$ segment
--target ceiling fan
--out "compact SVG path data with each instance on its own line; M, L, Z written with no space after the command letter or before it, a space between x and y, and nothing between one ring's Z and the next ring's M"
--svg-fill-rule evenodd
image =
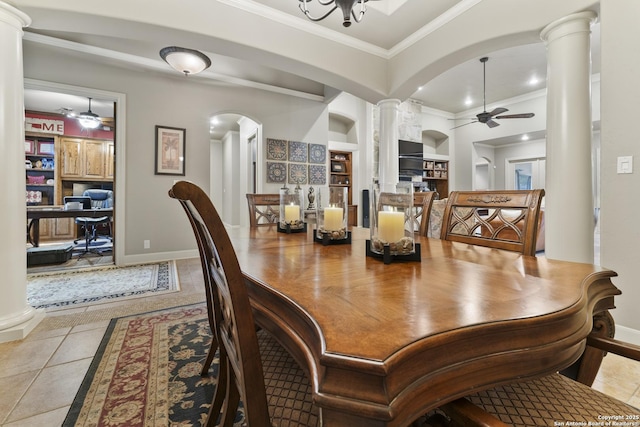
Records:
M475 118L467 118L451 119L454 120L472 120L471 122L465 123L452 128L453 129L459 128L459 127L474 123L481 123L486 124L490 129L501 125L493 119L529 118L534 117L534 113L511 114L507 115L501 114L508 111L508 109L500 107L496 108L490 112L486 112L486 63L489 58L487 57L483 57L479 60L483 65L483 112L477 114Z

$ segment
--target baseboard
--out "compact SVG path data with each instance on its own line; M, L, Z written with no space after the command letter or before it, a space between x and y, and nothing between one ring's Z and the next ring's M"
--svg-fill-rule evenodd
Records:
M117 260L116 265L121 266L158 262L182 259L197 258L199 257L199 253L197 249L190 250L158 253L140 254L124 256L120 259Z
M615 338L619 340L631 343L636 345L640 345L640 331L635 329L630 328L618 325L615 325Z

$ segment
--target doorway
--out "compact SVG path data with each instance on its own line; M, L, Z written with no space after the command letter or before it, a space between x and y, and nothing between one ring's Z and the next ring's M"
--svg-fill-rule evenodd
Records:
M528 159L507 159L505 182L506 189L511 190L528 190L545 188L545 176L546 158L530 158Z
M62 124L56 133L50 132L55 148L50 160L55 175L52 179L52 200L46 203L63 207L65 197L76 197L89 188L112 192L114 201L111 214L112 221L102 231L98 231L98 240L91 242L89 252L82 252L78 246L86 248L84 230L79 231L74 218L45 219L51 230L41 241L41 245L73 245L73 255L68 261L52 264L36 264L28 268L28 272L61 270L118 264L122 262L124 243L124 226L115 218L123 218L124 200L116 200L115 194L124 194L124 180L115 180L124 164L124 119L120 120L119 111L123 116L125 96L121 94L29 79L25 79L25 110L32 116L39 114ZM98 170L81 171L82 166L75 171L68 169L63 171L61 158L68 153L61 148L64 143L66 148L86 149L84 153L93 165L104 164ZM89 109L99 117L100 125L91 131L78 124L77 115ZM26 138L34 129L27 126ZM43 237L42 222L39 237ZM95 161L98 155L104 162ZM47 134L47 130L40 133Z

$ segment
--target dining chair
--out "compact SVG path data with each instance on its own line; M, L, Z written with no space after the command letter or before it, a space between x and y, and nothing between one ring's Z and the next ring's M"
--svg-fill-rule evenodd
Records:
M497 427L512 426L517 427L567 425L566 420L575 423L570 425L617 425L606 422L617 421L622 425L635 425L640 421L640 410L613 397L593 389L590 386L557 373L535 379L517 382L474 393L446 404L440 408L450 420L449 427ZM607 352L640 362L640 346L635 345L593 333L586 339L586 349L603 353ZM621 416L622 419L604 419L608 416Z
M428 191L426 192L415 192L413 202L414 212L412 219L414 222L414 230L421 236L427 236L431 210L433 202L437 193L433 191Z
M250 225L252 227L263 226L277 224L279 220L279 216L280 194L256 194L248 193L246 196L248 202Z
M223 223L211 201L203 190L194 184L181 180L170 189L169 196L180 201L188 217L195 235L205 276L207 307L212 312L210 316L213 333L218 345L220 363L216 387L207 418L207 426L218 425L228 427L233 426L240 400L242 403L246 425L257 427L276 425L281 426L314 426L319 424L319 410L312 403L310 380L301 367L273 336L263 330L256 328L247 290L237 257Z
M449 194L443 217L441 232L441 239L518 252L527 255L535 256L541 202L544 195L544 189L531 190L468 191L454 191Z
M405 230L408 223L412 223L414 232L418 233L422 236L427 236L429 220L429 216L431 211L431 207L435 197L436 192L415 192L413 195L413 208L411 212L405 212ZM399 196L394 193L381 192L379 196L378 204L378 210L382 210L381 206L392 206L403 207L408 204L405 197L409 194Z

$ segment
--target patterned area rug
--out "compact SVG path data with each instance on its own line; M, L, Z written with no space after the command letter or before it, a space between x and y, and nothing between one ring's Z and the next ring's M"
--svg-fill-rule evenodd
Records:
M215 357L207 377L201 377L200 373L211 342L211 334L207 319L206 305L202 303L120 318L112 320L66 418L63 427L76 426L126 426L130 427L147 426L203 426L214 391L219 359ZM234 426L240 426L243 416L239 410Z
M66 307L74 305L110 301L117 298L130 298L139 297L151 293L173 292L179 290L179 285L176 266L174 261L123 267L110 266L102 268L64 272L33 274L28 275L27 284L27 298L30 305L36 308L45 308Z

